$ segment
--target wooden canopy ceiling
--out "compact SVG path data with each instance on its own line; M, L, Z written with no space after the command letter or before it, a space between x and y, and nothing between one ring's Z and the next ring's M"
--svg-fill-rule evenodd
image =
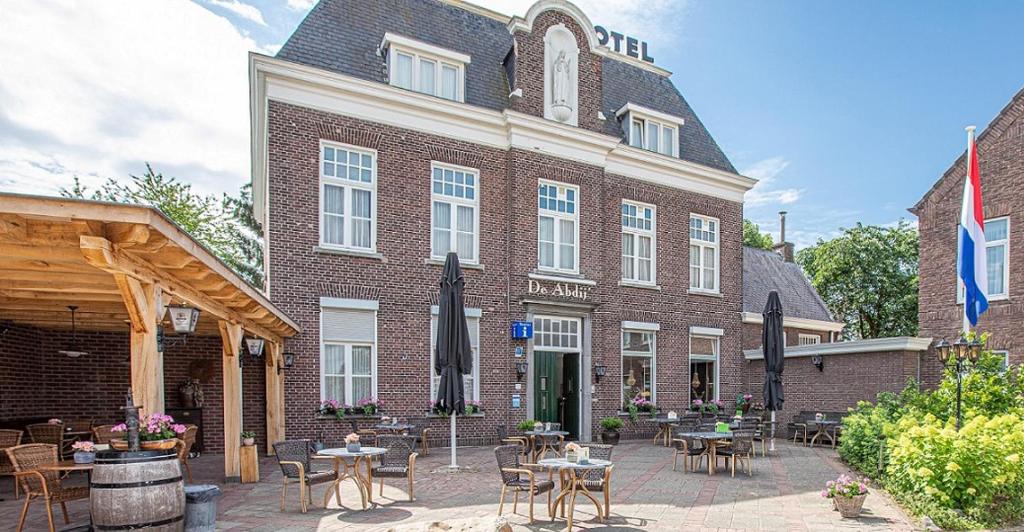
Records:
M77 305L76 320L79 330L128 331L133 317L138 317L138 309L132 302L133 287L141 283L157 285L164 295L163 304L185 304L201 310L196 334L219 336L218 321L240 324L247 332L277 343L296 334L300 328L260 292L247 283L159 211L151 207L71 199L28 196L0 193L0 321L56 329L71 328L69 305Z

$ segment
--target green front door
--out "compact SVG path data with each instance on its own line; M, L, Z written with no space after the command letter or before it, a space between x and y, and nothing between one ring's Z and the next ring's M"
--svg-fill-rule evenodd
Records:
M579 440L579 408L580 404L579 397L579 367L580 355L576 353L565 353L563 357L563 371L562 382L561 417L563 429L571 434L566 439Z
M579 439L579 354L542 351L534 351L534 419L543 422L561 423L562 429L570 433L567 439Z

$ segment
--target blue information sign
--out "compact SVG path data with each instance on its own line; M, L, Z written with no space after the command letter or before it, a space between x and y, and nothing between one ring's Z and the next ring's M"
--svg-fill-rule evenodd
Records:
M530 339L533 335L533 324L529 321L513 321L511 328L511 334L513 339Z

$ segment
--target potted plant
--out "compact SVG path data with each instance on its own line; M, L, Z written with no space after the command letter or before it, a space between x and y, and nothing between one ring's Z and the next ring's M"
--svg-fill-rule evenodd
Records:
M255 433L252 431L244 431L240 434L242 445L245 446L251 446L255 445Z
M356 453L360 452L361 448L359 435L355 433L349 433L345 438L346 450L351 453Z
M139 429L140 445L143 450L168 450L174 448L178 437L185 433L187 428L183 425L175 423L171 416L161 413L154 412L140 420ZM112 439L110 444L115 450L128 450L128 442L123 439ZM111 428L112 432L125 433L128 428L123 422Z
M565 445L565 458L567 462L572 463L577 463L579 460L579 456L580 446L575 443L570 443Z
M868 493L867 485L862 481L844 474L834 481L827 481L825 489L820 493L823 498L831 499L835 507L843 518L856 518L860 513Z
M79 441L72 444L72 448L75 452L73 457L76 464L86 464L91 463L95 460L96 451L94 443L91 441Z
M467 415L473 415L473 414L481 411L481 402L477 400L470 400L466 402L465 410Z
M737 402L742 415L746 415L749 411L752 405L753 396L750 394L744 394L738 397Z
M357 403L357 408L362 410L362 414L366 416L375 416L382 407L382 402L372 397L360 399Z
M623 420L616 416L611 416L601 419L600 424L602 428L601 437L602 443L606 444L615 445L619 442L620 436L619 431L623 428L625 424Z
M526 419L519 423L516 428L520 431L524 432L533 431L537 422L533 419Z

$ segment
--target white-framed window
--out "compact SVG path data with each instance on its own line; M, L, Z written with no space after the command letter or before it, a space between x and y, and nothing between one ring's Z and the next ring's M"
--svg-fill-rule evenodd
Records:
M806 334L800 333L798 339L798 345L802 346L807 345L815 345L820 344L822 338L818 335L812 334Z
M389 83L394 86L455 101L465 101L465 69L471 58L464 54L405 37L389 33L384 36L383 46L388 49Z
M620 402L624 405L638 396L656 403L656 331L644 330L633 330L623 329L621 349L622 383Z
M632 146L674 157L678 155L678 129L675 125L649 118L630 115L630 129L629 142Z
M656 206L631 201L623 200L621 210L622 254L622 280L648 284L656 284Z
M719 283L719 219L699 215L691 214L690 221L690 290L699 292L716 293L720 292Z
M578 202L579 198L579 191L578 187L550 181L540 180L538 191L538 269L574 274L579 272L578 258L579 218Z
M1009 352L1005 350L993 350L992 353L996 355L1001 357L1001 369L1003 372L1007 371L1010 367L1009 356Z
M322 247L370 251L374 251L376 243L376 151L322 140L320 144L320 242Z
M480 318L481 314L479 309L467 308L467 324L473 357L473 366L471 374L463 376L464 382L464 388L467 400L480 400L479 382L480 368ZM440 383L440 377L434 370L434 363L436 356L437 322L438 324L437 307L433 307L431 317L429 370L430 380L430 399L435 401Z
M360 309L349 309L321 307L321 400L333 399L345 404L354 405L361 399L375 398L377 387L376 334L376 311Z
M691 402L697 399L707 402L719 399L719 352L720 338L716 336L690 335L690 353L689 357L691 382L689 384Z
M565 318L550 316L538 316L533 317L534 327L533 346L537 350L564 352L578 352L581 348L581 326L579 318Z
M473 264L479 263L479 174L477 170L434 162L432 166L431 235L431 257L443 261L448 252L456 252L462 262Z
M984 233L986 238L987 286L986 296L989 301L997 301L1009 298L1009 246L1010 224L1009 217L1000 217L985 221ZM961 305L964 301L964 286L957 271L957 303Z

